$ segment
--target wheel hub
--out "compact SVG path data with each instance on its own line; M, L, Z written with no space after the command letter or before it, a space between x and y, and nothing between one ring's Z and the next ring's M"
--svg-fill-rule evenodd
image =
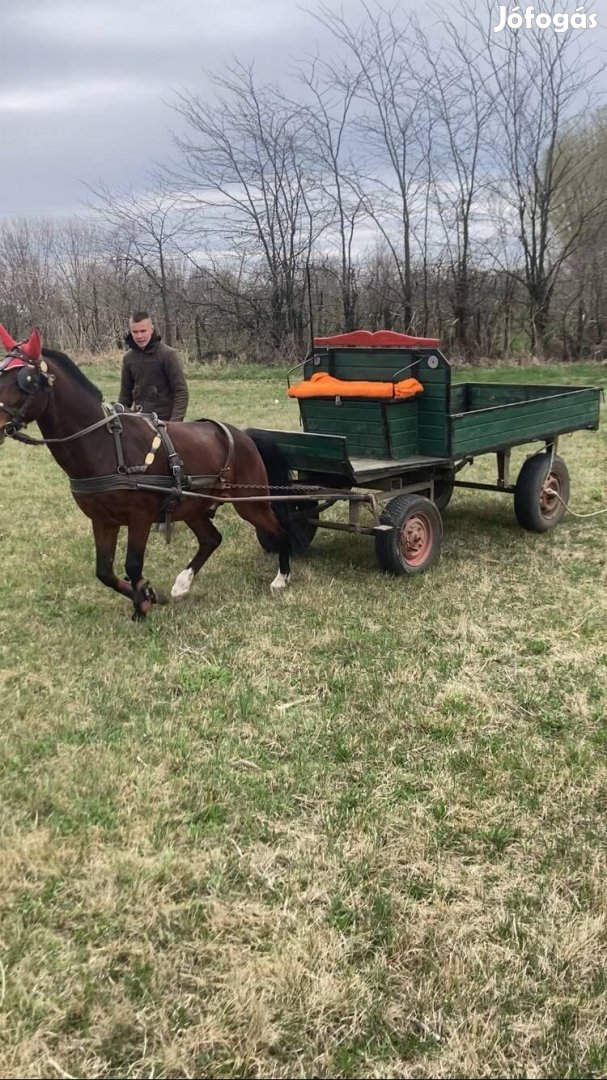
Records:
M544 517L549 518L559 511L560 506L561 486L559 478L555 473L549 473L544 483L540 496L540 505L541 511Z
M422 514L417 514L412 516L406 521L401 530L400 543L401 552L404 559L409 565L417 565L426 559L432 546L432 532L429 520Z

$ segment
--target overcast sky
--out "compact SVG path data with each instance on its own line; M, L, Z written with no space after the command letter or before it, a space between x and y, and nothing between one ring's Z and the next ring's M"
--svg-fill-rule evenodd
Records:
M150 159L159 160L172 153L171 132L179 122L168 103L183 88L205 94L204 70L219 69L235 56L245 63L253 60L261 79L278 77L288 57L313 51L322 27L293 0L14 0L0 0L0 132L3 166L0 170L0 214L52 213L77 208L86 196L80 181L94 182L101 178L110 186L145 185ZM358 0L344 0L344 11L360 11Z
M0 0L0 216L61 213L81 209L86 196L82 181L94 184L101 179L111 188L144 188L151 164L172 155L171 134L179 120L168 104L177 91L184 88L206 96L206 70L219 70L235 57L246 63L254 60L260 79L279 79L289 59L312 53L319 46L324 54L335 46L328 34L303 8L315 8L316 0L231 0ZM607 34L607 0L591 0L586 10L598 12L599 29L593 32L593 45ZM337 0L333 5L357 23L361 12L359 0ZM424 10L427 5L411 0L401 0L400 8ZM575 11L575 3L564 1L560 10Z

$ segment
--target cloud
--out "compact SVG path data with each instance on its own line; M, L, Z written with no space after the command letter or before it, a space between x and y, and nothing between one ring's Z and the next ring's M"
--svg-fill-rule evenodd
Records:
M0 89L0 111L34 113L62 112L100 107L108 103L133 99L133 95L144 95L153 89L139 81L120 79L94 79L88 82L70 83L55 85L31 85Z
M178 42L195 46L202 54L212 44L220 43L224 47L250 46L260 40L265 43L279 35L290 35L302 24L310 22L309 16L297 5L286 0L228 0L224 3L194 2L190 0L174 0L169 4L151 0L106 0L102 3L68 0L40 3L29 1L11 15L13 33L17 36L41 39L48 46L69 44L85 54L90 47L106 46L111 50L131 50L135 63L144 47L164 50Z
M101 177L111 189L148 188L147 174L155 161L168 161L173 155L172 133L184 130L183 121L169 106L179 89L186 88L206 101L212 94L205 72L225 73L236 57L246 65L254 61L258 82L273 81L284 84L291 59L319 51L326 57L338 57L341 49L328 32L304 8L315 9L319 0L15 0L0 0L0 54L3 67L0 88L0 137L6 152L19 159L20 170L4 170L0 214L54 213L59 208L78 206L85 195L81 180L94 185ZM353 25L361 22L362 0L327 0L328 6L343 13ZM419 0L400 0L398 7L402 13L419 7ZM606 33L601 24L593 39Z

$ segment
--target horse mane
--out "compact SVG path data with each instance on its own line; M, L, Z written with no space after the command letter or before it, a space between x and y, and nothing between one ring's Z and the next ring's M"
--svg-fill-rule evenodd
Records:
M51 349L43 348L42 355L46 358L50 359L61 367L65 373L76 381L82 389L88 393L98 401L101 402L103 398L102 392L82 371L68 355Z

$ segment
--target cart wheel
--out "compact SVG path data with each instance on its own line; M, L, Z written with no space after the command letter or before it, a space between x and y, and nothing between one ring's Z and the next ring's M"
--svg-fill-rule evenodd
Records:
M315 515L319 502L312 500L306 500L292 504L293 508L290 512L289 530L292 544L292 554L297 555L302 554L309 548L316 534L317 526L306 519L306 515ZM256 528L257 538L262 548L269 553L277 553L276 540L272 535L262 528Z
M442 472L434 479L434 503L441 513L446 509L451 499L454 489L454 482L455 474L453 470L449 472Z
M380 518L381 523L396 526L392 531L376 533L376 555L382 569L393 575L416 574L428 569L436 560L440 552L442 537L442 522L439 510L431 500L416 494L405 494L396 497L387 504Z
M514 494L514 509L517 520L522 527L530 531L544 532L556 526L564 516L570 492L570 480L566 463L559 457L555 455L551 462L549 453L540 453L527 459L523 465L516 482Z

